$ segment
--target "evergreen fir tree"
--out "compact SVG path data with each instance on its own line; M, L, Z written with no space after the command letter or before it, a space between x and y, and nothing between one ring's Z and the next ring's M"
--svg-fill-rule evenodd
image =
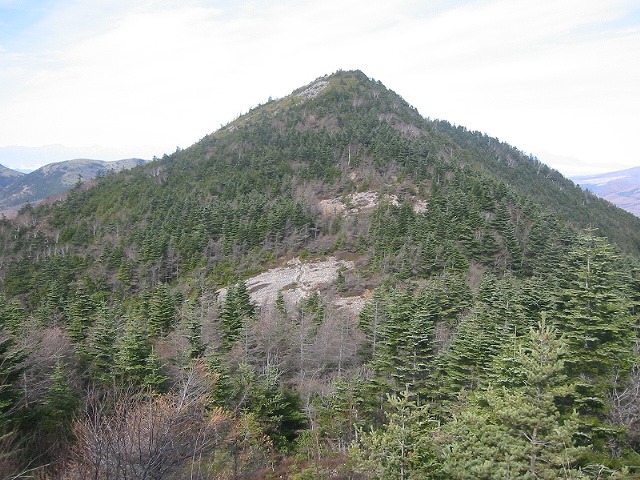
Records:
M382 480L386 479L415 480L440 478L434 443L432 439L432 433L437 423L430 417L427 405L418 405L405 390L400 396L390 395L385 408L387 419L383 427L379 430L361 431L358 439L351 448L350 455L356 466L356 470L366 474L371 478Z
M162 374L160 358L154 353L150 340L148 324L135 315L131 315L125 321L123 334L118 344L118 349L115 359L115 370L121 380L139 387L146 387L156 390L162 390L166 377Z
M438 358L436 373L434 379L434 394L442 399L453 398L460 390L474 390L484 383L490 374L493 360L498 351L503 340L495 323L498 319L493 318L485 312L474 311L467 314L461 319L450 345Z
M7 303L4 298L0 296L0 330L4 329L14 335L18 334L26 318L26 313L23 307L17 300L13 300Z
M54 369L50 377L51 383L47 390L44 400L44 429L52 433L54 432L62 436L69 433L71 425L71 420L79 403L77 396L73 391L70 385L64 363L61 359L57 359Z
M151 331L156 336L164 334L170 330L174 325L176 313L176 307L170 291L166 284L159 284L150 295L148 306L148 320Z
M89 342L88 350L91 361L91 373L93 378L99 382L106 385L112 383L117 353L117 348L116 343L118 335L114 314L105 304L97 308L94 332Z
M433 365L434 348L433 341L434 330L439 312L436 296L426 290L421 294L417 294L412 291L393 291L386 295L379 293L372 303L364 308L360 316L360 324L369 338L369 347L371 351L370 365L376 374L374 381L381 392L400 391L410 388L414 391L421 392Z
M629 295L627 281L620 264L620 255L602 238L589 233L579 237L577 246L570 251L564 264L563 284L557 303L554 321L566 337L571 354L566 361L567 372L575 382L574 405L582 414L601 416L606 409L609 392L628 378L633 360L633 346L636 340L634 332L634 320L630 313Z
M223 347L229 350L240 337L246 322L255 316L255 307L251 302L247 287L245 282L240 282L228 288L226 297L220 315L220 323Z
M566 479L581 478L574 465L585 449L573 446L573 438L578 433L577 414L561 417L555 403L556 398L566 395L570 388L564 373L564 357L567 350L563 340L558 337L556 330L542 322L537 330L532 330L525 345L514 358L506 360L511 366L502 371L510 375L501 379L502 385L509 383L509 387L496 385L472 395L467 405L462 406L451 422L443 427L441 439L447 439L442 451L444 473L450 479L494 479L517 478Z
M0 328L0 434L9 427L16 413L14 409L18 403L21 396L20 388L17 381L24 370L24 362L26 355L23 350L15 348L15 341L5 333L4 329Z
M186 327L187 331L185 336L188 343L188 350L187 355L190 360L202 357L206 349L206 345L203 343L202 336L202 326L196 318L192 316L188 321Z

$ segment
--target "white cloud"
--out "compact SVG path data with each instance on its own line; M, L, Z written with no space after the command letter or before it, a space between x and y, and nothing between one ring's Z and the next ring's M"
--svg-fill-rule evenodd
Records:
M426 116L441 118L495 135L529 152L546 150L592 163L617 161L633 165L632 140L640 109L637 87L640 83L640 29L637 25L621 31L610 24L633 8L632 0L590 1L569 0L444 2L347 0L259 2L155 1L112 2L104 0L89 3L66 0L24 37L30 39L21 51L0 50L0 138L2 143L32 146L57 143L131 148L131 155L141 156L139 145L155 145L157 155L189 144L270 96L279 97L325 73L358 67L404 96Z

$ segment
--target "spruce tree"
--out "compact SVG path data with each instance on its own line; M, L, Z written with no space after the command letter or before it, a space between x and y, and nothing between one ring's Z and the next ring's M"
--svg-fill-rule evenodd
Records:
M382 428L368 431L360 431L359 437L350 450L350 456L355 465L356 470L365 474L370 478L382 480L388 479L409 480L433 479L440 478L435 448L432 436L436 423L430 416L427 405L418 405L409 392L405 391L400 396L389 395L385 406L386 420Z
M0 328L0 435L10 427L15 415L15 409L21 397L21 392L18 383L21 374L24 370L24 362L26 355L23 350L15 348L15 341L5 333L4 329Z
M19 472L20 436L18 430L21 413L18 407L22 394L18 380L24 370L24 361L26 356L23 351L14 348L14 341L6 335L4 329L0 326L0 475L8 475Z
M137 387L146 387L155 390L162 390L166 377L162 374L160 358L154 353L150 338L148 325L136 314L126 317L123 334L120 339L115 359L115 370L121 381L132 384Z
M561 291L558 297L554 321L566 337L571 354L566 361L567 374L575 381L576 390L573 396L573 406L586 416L594 416L593 422L605 412L610 391L628 379L633 360L633 349L636 339L634 332L634 321L631 315L627 280L620 262L622 257L602 238L588 233L579 237L576 246L570 251L564 264ZM602 427L594 424L594 429Z
M83 347L83 342L87 337L89 329L93 321L92 317L94 309L94 303L91 297L82 285L76 291L73 297L68 301L66 309L67 329L69 336L77 345Z
M159 284L150 295L148 306L148 322L152 333L157 336L167 333L174 325L176 314L176 307L170 291L166 284Z
M118 334L114 313L104 304L97 308L95 323L95 328L92 336L89 342L88 353L91 360L91 375L97 381L106 385L112 383L117 351L116 341Z
M71 420L79 403L77 396L69 383L68 375L64 363L61 359L57 359L54 369L50 377L51 383L44 398L43 414L43 428L50 433L55 433L61 437L69 435L71 426Z
M456 411L452 420L441 429L443 470L447 478L456 479L478 478L482 479L537 478L551 480L581 478L575 466L577 461L586 449L573 446L574 438L578 431L577 414L561 416L556 405L556 399L566 395L570 389L567 378L564 374L564 359L568 350L564 340L558 337L557 331L543 322L536 329L532 329L528 339L513 358L504 358L502 372L506 373L487 389L471 395L469 400Z
M436 361L437 365L434 381L434 395L443 399L453 399L460 390L473 390L485 382L491 371L492 363L503 339L499 334L495 319L483 312L474 311L467 314L462 317L448 349L443 352Z
M230 349L233 345L240 337L245 324L248 320L253 318L256 312L255 306L251 303L250 296L245 282L240 282L228 287L226 297L220 315L220 324L222 339L222 344L225 349Z
M417 392L422 390L426 379L432 367L433 351L433 336L435 324L438 314L436 299L428 291L418 295L410 291L393 291L380 303L366 310L361 316L360 323L374 338L375 345L370 364L376 375L375 382L382 391L394 391L399 392L409 388ZM382 305L382 312L374 311Z
M202 336L202 324L193 316L188 321L186 327L187 331L185 335L188 343L188 350L187 355L190 360L202 357L206 349L206 345L203 343Z
M0 330L4 329L14 335L18 334L26 318L26 313L23 307L17 300L5 301L4 297L0 297Z

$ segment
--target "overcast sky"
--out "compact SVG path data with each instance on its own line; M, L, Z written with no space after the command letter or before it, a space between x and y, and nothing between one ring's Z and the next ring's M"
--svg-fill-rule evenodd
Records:
M401 95L426 117L439 118L500 138L567 174L614 170L640 165L640 2L636 0L313 0L218 0L0 0L0 163L12 168L34 168L53 161L78 157L107 159L159 156L187 146L271 97L279 98L325 74L341 69L359 69Z

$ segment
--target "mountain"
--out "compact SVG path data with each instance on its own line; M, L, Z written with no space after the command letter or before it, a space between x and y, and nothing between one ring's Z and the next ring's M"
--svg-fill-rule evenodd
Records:
M116 172L125 169L129 169L145 163L142 159L128 159L108 162L99 160L76 159L46 165L25 175L19 174L13 175L10 181L6 182L0 192L0 210L18 206L27 203L37 203L47 197L67 191L80 181L90 180L111 171Z
M539 478L625 478L639 464L637 317L640 306L640 219L587 192L534 158L483 133L424 117L400 96L359 71L339 71L257 107L188 148L136 168L100 177L58 201L23 207L15 219L0 219L0 405L4 476L10 478L26 468L40 467L43 478L426 478L441 479L526 477Z
M126 158L132 147L102 147L95 145L80 147L71 147L60 144L50 144L48 145L34 146L30 147L28 146L10 145L0 146L0 163L17 165L18 164L22 165L21 171L28 173L36 169L43 164L55 163L65 161L69 159L84 158L113 159Z
M23 173L16 171L0 165L0 189L16 180L18 178L24 175Z
M621 208L630 212L637 216L640 216L640 166L628 169L607 173L592 175L575 176L571 179L575 182L598 196L607 200Z

